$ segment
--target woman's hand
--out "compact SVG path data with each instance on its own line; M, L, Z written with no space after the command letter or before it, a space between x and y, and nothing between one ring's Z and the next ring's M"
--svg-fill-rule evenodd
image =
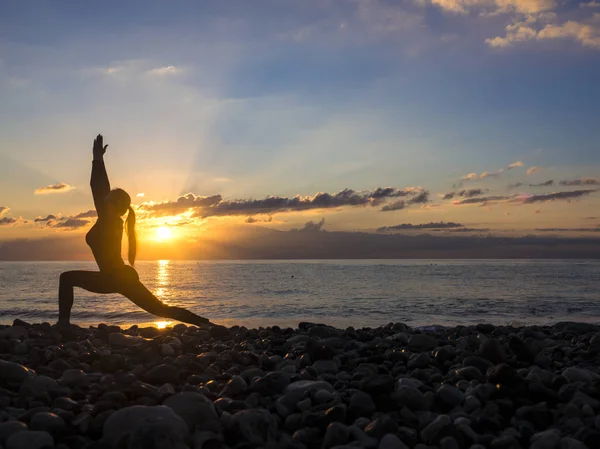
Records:
M103 145L103 137L100 133L94 141L93 148L93 159L96 160L101 160L106 151L108 145Z

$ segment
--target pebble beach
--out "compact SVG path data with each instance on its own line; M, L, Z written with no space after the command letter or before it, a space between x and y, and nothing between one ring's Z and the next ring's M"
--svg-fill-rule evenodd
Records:
M12 326L0 326L0 449L194 449L245 448L498 449L579 449L600 447L600 326L566 321L549 326L508 327L483 324L472 326L414 328L395 322L379 328L337 328L303 321L295 328L196 327L180 324L165 329L133 326L128 328L106 325L60 331L48 323L30 324L16 319Z

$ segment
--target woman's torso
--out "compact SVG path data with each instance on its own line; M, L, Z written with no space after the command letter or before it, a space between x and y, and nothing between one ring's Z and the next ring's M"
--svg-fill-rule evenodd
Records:
M86 235L86 242L91 249L100 271L112 271L116 269L122 268L124 264L121 253L121 245L123 230L123 223L121 218L117 217L110 219L103 217L98 219Z

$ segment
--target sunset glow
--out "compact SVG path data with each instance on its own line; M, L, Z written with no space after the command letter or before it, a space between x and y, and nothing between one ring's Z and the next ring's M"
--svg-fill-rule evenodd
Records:
M155 239L159 242L163 242L171 240L173 237L173 233L171 228L167 226L162 226L158 228L157 227Z

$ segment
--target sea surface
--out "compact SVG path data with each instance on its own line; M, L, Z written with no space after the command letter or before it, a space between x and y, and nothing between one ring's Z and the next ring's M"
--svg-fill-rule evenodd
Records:
M600 322L600 260L328 260L304 261L141 261L136 264L141 280L165 303L185 307L218 323L229 325L237 324L251 327L277 325L295 327L301 321L313 321L337 326L374 327L392 322L403 322L412 326L473 324L483 322L495 324L548 324L564 320L592 322ZM95 262L0 262L0 323L9 324L16 318L31 322L55 322L57 318L57 291L60 272L71 270L96 270ZM124 325L155 323L167 325L119 295L99 295L76 289L72 321L81 325L104 323Z

